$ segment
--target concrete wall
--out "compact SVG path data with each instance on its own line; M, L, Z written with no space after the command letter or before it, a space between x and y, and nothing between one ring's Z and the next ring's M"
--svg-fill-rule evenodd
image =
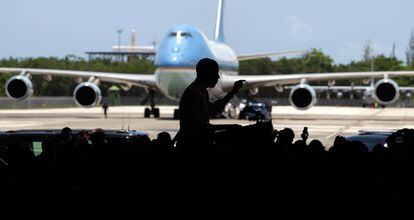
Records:
M5 97L0 97L0 108L5 109L18 109L41 108L65 107L77 107L73 97L31 97L25 100L20 101L16 101ZM142 97L124 97L121 102L125 105L140 105L144 98ZM178 105L178 102L172 101L164 97L155 97L155 101L161 105ZM103 98L103 101L107 99Z
M0 97L0 108L5 109L18 109L41 108L66 107L77 107L72 97L31 97L28 99L21 101L15 101L10 99L6 97ZM362 106L364 102L360 99L352 99L354 100L346 99L319 99L316 105L323 106ZM257 98L257 100L272 103L272 105L290 105L288 98L278 98L274 99L266 98ZM123 105L140 105L144 98L142 97L124 97L122 101ZM165 97L156 97L156 103L160 105L178 105L178 102L170 100ZM414 102L411 100L402 100L393 105L399 107L414 107Z

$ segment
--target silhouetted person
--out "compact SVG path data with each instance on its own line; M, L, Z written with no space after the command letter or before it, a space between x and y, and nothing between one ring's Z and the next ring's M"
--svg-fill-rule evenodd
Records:
M90 138L88 132L85 130L80 130L78 133L78 145L86 145L88 144L90 140L88 139Z
M102 106L102 107L104 111L104 115L106 119L107 117L107 112L109 108L109 106L107 102L104 102Z
M68 127L64 127L61 131L61 133L60 138L61 138L56 150L57 150L56 154L59 165L60 168L66 171L68 170L66 169L70 169L71 163L74 155L74 141L72 137L72 129Z
M167 149L172 147L172 140L170 134L167 132L162 132L157 135L157 144L158 144L163 148Z
M325 148L322 143L318 140L314 139L315 140L312 140L308 146L311 152L314 153L319 153L327 151L325 149Z
M215 150L214 141L214 131L235 127L237 125L211 125L209 120L211 116L215 116L223 112L226 105L229 101L239 90L243 84L243 80L236 81L231 91L224 97L212 103L209 101L209 97L207 89L215 87L219 78L219 67L216 61L208 58L204 58L198 62L196 67L197 77L186 89L181 98L179 106L180 130L178 133L177 143L181 188L183 195L182 200L183 214L185 219L199 219L204 216L207 220L206 214L213 215L213 211L216 211L212 204L217 205L217 198L218 188L217 181L218 151Z
M71 141L72 139L72 129L68 127L64 127L61 131L61 140L64 141Z
M288 128L284 128L284 129L278 132L277 140L276 143L282 145L288 145L292 144L293 140L295 135L292 129Z
M92 133L89 137L94 149L96 152L97 153L103 152L107 153L108 143L106 139L105 138L105 133L103 129L99 128L95 129L94 129Z
M231 91L223 98L218 100L213 103L209 102L209 97L207 89L215 87L220 77L219 74L219 67L216 61L208 58L204 58L198 62L196 68L197 76L194 82L189 85L184 92L181 98L179 106L180 130L180 136L185 139L194 139L200 141L203 139L206 141L211 141L211 136L213 131L215 130L227 128L225 126L215 125L210 125L209 120L210 116L215 116L223 112L225 106L229 101L239 90L242 86L244 81L242 80L236 81Z

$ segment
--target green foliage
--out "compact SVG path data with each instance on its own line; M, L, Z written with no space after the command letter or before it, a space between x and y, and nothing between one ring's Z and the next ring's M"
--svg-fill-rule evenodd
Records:
M262 59L257 59L244 61L240 62L239 71L240 75L254 75L267 74L271 74L276 73L274 70L272 61L268 58L264 58Z
M249 60L240 62L240 74L250 75L265 74L284 74L305 73L309 73L332 72L334 67L332 58L326 55L320 50L313 49L301 57L297 58L288 59L284 57L276 61L272 61L268 58L259 59L253 60Z
M333 70L333 62L332 58L327 55L326 55L320 50L313 49L302 58L304 67L303 72L306 73L313 73L332 72Z

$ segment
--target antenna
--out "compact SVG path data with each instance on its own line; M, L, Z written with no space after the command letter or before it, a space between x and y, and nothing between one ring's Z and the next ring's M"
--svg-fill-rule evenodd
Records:
M132 109L128 108L128 122L127 126L128 124L127 130L130 130L130 116L131 110Z
M121 49L121 35L123 31L123 29L119 29L117 30L118 36L118 50L120 53Z
M122 129L120 130L124 130L124 104L122 101Z

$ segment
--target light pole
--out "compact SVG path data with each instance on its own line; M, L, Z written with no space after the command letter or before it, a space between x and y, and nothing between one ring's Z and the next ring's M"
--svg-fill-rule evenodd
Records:
M121 51L121 35L123 31L123 29L119 29L117 30L118 36L118 50L119 54L118 54L120 62L121 61L122 61L123 58L121 54L120 55Z
M120 53L121 49L121 35L123 31L123 29L119 29L118 31L117 29L118 37L118 50Z

